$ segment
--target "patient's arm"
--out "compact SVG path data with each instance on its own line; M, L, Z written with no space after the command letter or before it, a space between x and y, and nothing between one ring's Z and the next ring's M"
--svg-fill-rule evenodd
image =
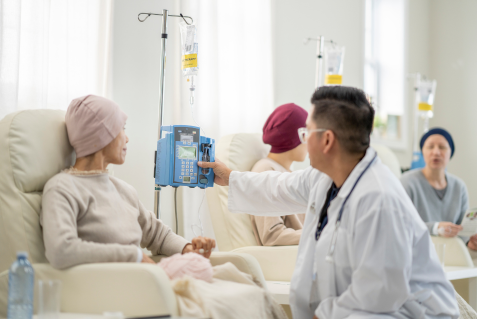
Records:
M301 235L302 229L295 229L286 227L285 223L283 218L278 216L251 216L262 245L265 246L275 246L294 245L298 245ZM293 218L294 216L290 216Z
M78 237L77 223L78 207L73 197L65 190L61 188L51 188L43 194L41 215L43 230L43 235L47 258L53 267L62 269L81 264L89 263L110 262L137 262L138 250L136 245L107 244L84 241Z
M141 242L141 246L150 250L155 255L165 255L170 256L177 253L182 253L183 249L189 242L184 238L173 233L171 229L155 216L152 212L148 211L139 200L139 212L138 221L141 227L143 233Z

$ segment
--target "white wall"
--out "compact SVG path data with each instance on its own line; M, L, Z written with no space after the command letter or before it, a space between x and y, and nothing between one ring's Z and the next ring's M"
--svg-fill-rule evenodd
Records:
M406 52L407 56L406 59L407 77L413 74L420 73L429 76L430 68L429 58L430 44L430 0L407 0L407 28L406 32L407 38L405 42L407 47ZM406 118L407 122L404 128L408 131L405 149L393 149L400 163L401 167L406 168L410 168L413 148L414 103L415 105L413 92L414 84L414 78L408 77L406 83L406 96L407 106Z
M346 47L345 55L343 84L363 88L364 50L364 0L301 0L297 1L281 0L274 0L273 5L274 77L275 107L285 103L293 102L309 110L311 96L315 88L316 42L303 43L304 38L323 35L326 39L330 39Z
M446 128L453 136L456 146L456 152L449 165L449 171L464 180L468 187L471 207L477 205L477 172L475 164L477 161L476 128L477 114L476 100L477 84L477 21L476 17L477 9L477 2L469 0L431 0L430 25L431 32L429 52L430 76L438 81L435 105L435 116L431 121L431 126L438 126Z

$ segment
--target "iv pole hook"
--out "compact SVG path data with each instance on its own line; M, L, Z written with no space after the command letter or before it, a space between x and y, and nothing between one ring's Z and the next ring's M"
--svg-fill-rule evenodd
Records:
M138 16L138 20L141 22L143 22L152 15L164 16L162 15L164 14L148 13L139 13ZM193 18L189 16L184 16L181 14L179 15L167 15L170 17L178 17L183 18L183 19L187 25L189 25L193 23ZM143 15L148 15L143 19L141 19L140 16ZM189 24L186 19L190 19L191 22Z

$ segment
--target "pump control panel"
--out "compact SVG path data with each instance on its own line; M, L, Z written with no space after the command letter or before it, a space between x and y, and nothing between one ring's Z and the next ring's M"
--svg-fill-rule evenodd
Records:
M212 169L206 169L198 167L197 161L210 162L215 162L215 140L201 135L199 127L183 125L174 125L172 126L163 126L161 129L161 138L157 143L157 149L155 171L155 184L162 186L171 186L175 187L184 186L205 188L214 186L214 174Z

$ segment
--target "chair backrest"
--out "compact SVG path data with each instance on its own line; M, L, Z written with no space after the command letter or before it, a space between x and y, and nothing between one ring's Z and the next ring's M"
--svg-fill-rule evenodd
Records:
M458 237L450 238L441 237L437 236L431 236L433 243L436 247L441 244L445 244L444 259L444 265L447 266L472 267L474 267L474 264L468 249L462 239Z
M39 215L41 207L41 198L44 185L53 176L62 170L74 164L75 158L74 152L68 140L65 123L65 112L58 110L26 110L10 114L0 120L0 265L0 272L6 270L16 258L16 252L21 250L29 252L29 258L32 263L46 263L42 232L39 221Z
M371 146L375 149L382 163L388 167L396 177L400 178L402 174L399 162L395 154L386 146L379 144L374 144L374 142Z
M207 196L209 208L215 235L220 251L230 251L237 248L248 246L256 246L257 243L253 233L250 216L245 214L232 214L228 209L228 187L215 186L207 190ZM253 134L241 133L226 136L220 139L216 146L216 157L233 170L242 171L250 171L255 163L259 160L267 156L271 147L262 143L262 134Z
M257 245L249 215L243 214L232 214L228 209L228 187L216 186L207 190L207 196L209 209L218 246L221 251L230 251L241 247ZM255 134L239 133L226 136L219 140L216 147L216 157L227 165L230 169L240 171L250 171L255 163L266 156L270 150L270 145L265 145L262 141L262 134ZM387 147L380 145L373 145L383 163L388 166L398 178L401 174L399 163L393 152Z

